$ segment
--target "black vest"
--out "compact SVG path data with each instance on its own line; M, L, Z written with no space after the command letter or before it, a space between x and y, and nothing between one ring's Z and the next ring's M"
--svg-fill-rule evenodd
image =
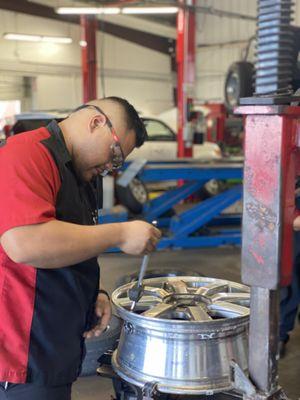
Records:
M91 322L94 318L94 306L98 292L99 278L99 270L97 259L95 258L70 266L57 269L37 269L36 294L30 342L27 381L43 385L62 385L74 381L80 372L81 363L84 355L84 344L83 333L91 328ZM49 150L55 161L58 168L61 180L61 186L57 195L56 210L56 216L58 220L76 224L89 225L93 224L94 213L96 206L93 188L88 185L83 185L77 178L61 132L55 120L46 127L52 136L40 142Z

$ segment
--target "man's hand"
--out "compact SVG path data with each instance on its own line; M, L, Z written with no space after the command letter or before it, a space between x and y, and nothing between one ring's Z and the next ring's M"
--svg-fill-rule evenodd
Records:
M298 216L294 219L293 223L293 227L295 231L300 231L300 216Z
M122 237L120 245L120 249L125 253L133 255L147 254L154 251L158 242L161 237L161 232L156 228L152 225L143 221L133 221L120 224L122 228Z
M110 300L108 298L104 293L100 293L97 298L95 306L95 313L98 318L99 318L99 322L97 324L93 329L89 331L84 333L83 336L86 338L90 338L96 336L96 337L100 336L102 332L106 329L111 318L112 313Z

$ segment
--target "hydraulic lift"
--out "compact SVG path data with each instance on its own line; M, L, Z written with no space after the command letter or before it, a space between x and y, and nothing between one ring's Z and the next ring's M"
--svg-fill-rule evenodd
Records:
M132 163L118 180L118 184L125 187L136 175L143 183L181 180L185 182L176 188L166 191L161 195L145 204L141 218L150 222L156 220L159 228L164 228L165 233L158 245L158 249L175 248L187 248L208 247L224 245L241 245L241 231L240 227L241 219L239 215L223 215L222 212L228 207L232 205L242 197L242 189L241 185L236 184L219 194L192 205L188 209L169 217L165 217L166 213L170 212L176 205L199 191L210 179L223 180L236 180L241 181L243 173L243 164L224 162L217 163L199 163L190 160L159 163L147 163L137 160ZM113 222L112 215L107 214L104 218L100 218L100 222Z

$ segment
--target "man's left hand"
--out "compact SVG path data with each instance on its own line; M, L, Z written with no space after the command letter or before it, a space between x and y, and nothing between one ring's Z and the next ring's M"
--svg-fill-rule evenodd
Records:
M83 336L86 338L90 338L96 336L96 337L100 336L102 332L106 329L111 318L112 313L110 300L108 298L105 293L99 293L97 299L95 306L95 312L96 316L99 318L99 321L95 327L91 330L84 333Z

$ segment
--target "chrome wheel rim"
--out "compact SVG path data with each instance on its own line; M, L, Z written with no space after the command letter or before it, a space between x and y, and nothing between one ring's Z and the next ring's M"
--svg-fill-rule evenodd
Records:
M175 321L179 323L204 322L205 323L222 319L231 319L249 316L250 296L250 292L248 287L231 281L200 277L170 277L166 278L156 278L144 280L144 293L140 300L136 305L134 313L137 317L163 320L166 321ZM129 297L129 291L136 283L134 282L123 286L116 290L113 294L113 301L116 307L126 312L130 312L132 302Z

